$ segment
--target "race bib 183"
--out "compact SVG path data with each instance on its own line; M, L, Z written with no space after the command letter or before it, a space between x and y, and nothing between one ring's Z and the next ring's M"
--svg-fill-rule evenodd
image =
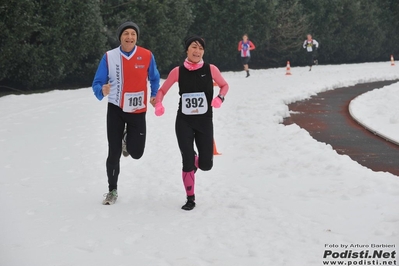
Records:
M123 111L131 113L136 111L137 110L142 109L146 107L144 101L144 91L140 91L142 92L138 92L132 93L126 92L124 95Z
M208 110L208 105L205 94L204 92L196 92L194 93L186 93L182 94L182 113L188 115L198 115L205 114Z

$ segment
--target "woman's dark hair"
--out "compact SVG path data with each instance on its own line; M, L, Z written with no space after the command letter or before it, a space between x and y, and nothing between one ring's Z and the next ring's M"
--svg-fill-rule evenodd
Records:
M195 35L191 36L190 36L186 38L185 38L184 42L185 44L185 48L187 52L189 46L194 42L198 42L203 48L204 50L205 48L205 42L203 38L199 36Z

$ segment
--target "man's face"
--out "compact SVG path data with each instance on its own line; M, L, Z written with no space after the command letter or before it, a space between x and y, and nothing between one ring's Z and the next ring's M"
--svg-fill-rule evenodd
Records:
M131 52L136 44L137 40L137 35L135 30L130 28L129 28L125 30L124 30L122 34L120 39L121 43L121 47L124 52Z
M307 35L307 40L310 41L312 40L312 35L308 34L310 35Z

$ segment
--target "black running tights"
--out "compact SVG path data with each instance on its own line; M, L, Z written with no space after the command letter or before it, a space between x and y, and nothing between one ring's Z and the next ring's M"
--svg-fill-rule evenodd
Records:
M194 141L198 150L199 164L199 168L204 171L212 170L213 164L213 123L212 118L206 117L195 117L185 118L178 115L176 119L175 129L179 147L181 152L183 164L183 172L189 172L195 169L194 158Z
M133 114L124 112L121 108L108 102L107 121L108 154L108 157L106 163L107 174L108 178L109 190L117 189L117 185L120 168L120 160L122 149L122 141L125 124L127 124L127 135L126 139L127 145L127 150L131 157L135 159L140 159L142 156L144 151L146 138L146 119L145 117L146 113Z

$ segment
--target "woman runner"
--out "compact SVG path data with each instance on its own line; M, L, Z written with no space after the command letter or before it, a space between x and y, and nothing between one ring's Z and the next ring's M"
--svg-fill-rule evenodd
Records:
M163 98L174 83L178 82L180 99L176 120L175 127L176 134L183 161L182 176L187 198L187 202L182 207L183 210L191 210L196 206L194 189L195 181L195 174L198 168L204 171L212 170L213 162L213 118L212 107L219 108L222 104L229 87L216 66L210 64L204 63L203 58L205 46L205 42L200 36L191 36L185 40L185 46L187 57L182 66L174 68L169 74L166 80L158 91L155 101L155 114L159 116L163 115L165 110L162 103ZM220 88L219 94L212 100L214 92L213 80L217 83ZM194 141L197 147L198 157L194 149Z
M238 44L238 51L240 52L241 56L241 61L247 74L246 77L247 78L250 76L248 63L249 63L251 56L250 50L251 51L255 49L255 45L248 39L248 35L246 34L244 34L241 41Z

